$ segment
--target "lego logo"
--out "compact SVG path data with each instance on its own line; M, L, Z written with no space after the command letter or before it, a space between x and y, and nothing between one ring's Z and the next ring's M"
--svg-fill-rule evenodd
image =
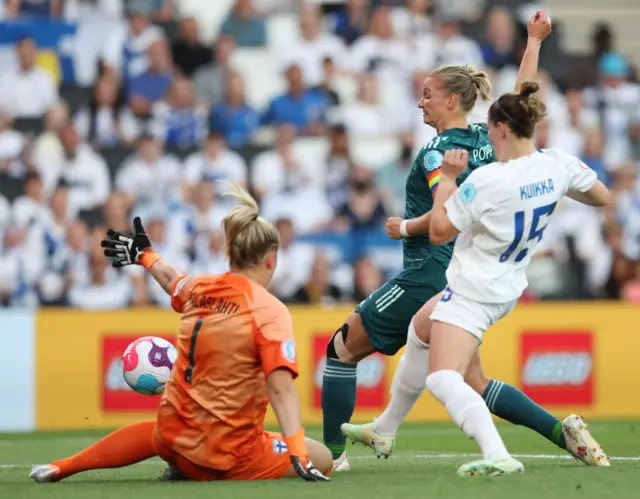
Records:
M584 384L588 379L592 370L592 357L590 353L586 352L574 352L570 353L539 353L533 354L528 358L523 370L523 383L527 386L548 386L567 385L578 386Z
M384 369L385 365L384 358L375 355L367 358L358 363L357 370L357 386L361 388L369 389L378 387L384 378ZM315 371L315 384L318 388L322 387L322 383L323 373L326 362L326 357L319 361Z
M126 382L123 375L123 360L115 358L111 361L105 375L105 386L108 391L131 391L131 389Z

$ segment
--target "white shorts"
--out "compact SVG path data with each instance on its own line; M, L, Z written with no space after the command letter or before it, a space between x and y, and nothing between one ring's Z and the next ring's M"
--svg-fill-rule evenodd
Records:
M475 301L453 293L449 288L446 288L440 300L435 307L430 317L433 320L457 326L467 331L476 337L482 342L484 334L489 327L508 314L512 311L518 301L516 300L506 303L484 303Z

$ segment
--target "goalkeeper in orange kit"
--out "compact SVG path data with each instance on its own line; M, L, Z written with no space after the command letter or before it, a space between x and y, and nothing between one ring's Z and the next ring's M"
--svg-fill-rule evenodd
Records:
M304 436L297 393L293 380L298 375L291 317L286 307L266 290L276 267L279 236L274 226L259 216L256 202L243 190L235 186L231 194L246 204L232 210L223 221L231 272L221 275L188 276L179 274L153 250L139 218L134 219L135 236L131 237L110 230L102 245L116 267L140 263L171 295L172 307L182 315L177 345L178 356L161 402L156 421L143 422L118 430L76 455L47 465L34 467L30 476L38 482L55 482L82 471L126 466L158 455L170 465L168 477L200 481L273 479L298 476L308 481L325 481L332 466L331 454L325 446ZM264 420L269 400L277 417L282 434L264 432Z

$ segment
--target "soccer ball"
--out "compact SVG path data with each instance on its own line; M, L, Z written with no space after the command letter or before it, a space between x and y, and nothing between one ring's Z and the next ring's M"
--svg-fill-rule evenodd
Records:
M126 349L123 355L123 373L125 381L135 392L145 395L155 395L164 393L165 384L170 378L172 369L177 357L177 352L174 346L166 340L156 337L142 337L132 342Z

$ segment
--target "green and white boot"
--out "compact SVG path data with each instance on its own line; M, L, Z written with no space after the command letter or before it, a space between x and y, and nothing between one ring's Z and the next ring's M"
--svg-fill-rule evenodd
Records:
M470 462L459 467L456 473L461 476L501 476L524 472L524 467L522 463L512 458L508 458L499 461L489 460L479 460Z
M361 425L356 425L345 423L341 425L341 430L344 435L354 443L362 444L372 449L378 458L383 457L388 458L393 452L395 445L395 435L382 435L375 431L372 423Z

